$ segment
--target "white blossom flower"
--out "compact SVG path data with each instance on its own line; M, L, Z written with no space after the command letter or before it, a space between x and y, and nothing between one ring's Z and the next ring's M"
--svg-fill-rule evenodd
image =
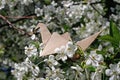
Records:
M37 47L36 49L35 45L31 44L29 46L25 46L25 53L28 57L37 56L38 52L37 51Z
M77 79L84 80L85 78L84 74L83 73L84 70L78 65L74 66L71 66L71 69L75 70L75 74L77 77Z
M28 5L34 1L31 0L21 0L21 4L22 4Z
M36 37L34 33L31 37L32 40L35 40Z
M73 69L77 71L78 73L81 72L84 70L78 65L74 66L71 66L71 69ZM80 73L80 74L81 74L82 73Z
M35 8L35 13L38 17L42 15L43 15L43 10L39 8Z
M63 61L67 60L67 55L65 53L65 46L61 46L60 48L56 48L55 51L56 54L57 52L56 59L58 60L62 60Z
M73 1L69 0L68 1L64 1L60 2L62 3L64 7L68 7L72 5L73 3Z
M6 3L6 0L2 0L0 3L0 10L4 8Z
M102 45L99 45L98 48L99 52L100 51L103 49Z
M64 78L63 72L64 73L60 68L57 68L57 69L53 67L52 69L51 69L47 67L46 70L46 74L47 72L46 77L50 77L48 78L51 79L60 80Z
M23 64L25 63L17 64L15 62L14 67L16 69L11 71L11 72L17 79L18 80L22 80L23 77L26 72L28 72L28 67Z
M91 76L91 80L102 80L102 74L104 67L105 66L98 66L95 70L95 72L92 72Z
M15 70L13 70L11 71L13 75L18 79L16 80L23 80L23 78L26 74L31 73L32 73L31 76L38 76L38 75L40 71L39 67L31 62L29 59L30 58L26 58L24 62L16 64L18 63L15 63L14 66Z
M112 0L117 2L120 3L120 0Z
M114 51L114 47L110 47L108 50L111 54L115 54Z
M57 52L56 59L58 60L62 60L63 61L67 60L67 57L72 58L75 53L76 49L77 51L77 46L76 46L71 42L70 41L65 45L67 46L61 46L60 48L56 48L55 51L56 54Z
M120 62L117 64L111 64L109 65L110 69L106 69L105 73L106 73L107 76L110 76L109 80L120 80Z
M48 14L47 13L44 17L44 20L48 22L50 22L52 19L52 17Z
M64 73L60 68L55 69L54 67L52 70L54 74L52 76L54 77L55 75L56 79L60 78L58 79L63 78L64 78L63 72Z
M100 65L103 61L104 59L102 55L101 54L97 54L96 51L91 51L89 56L87 60L86 61L86 65L90 65L95 66L95 67Z
M46 63L47 61L48 66L52 68L54 66L58 65L58 63L55 59L54 55L49 55L49 58L44 60Z
M52 0L51 5L56 6L57 6L57 4L54 0L53 2Z
M38 66L34 65L32 69L31 70L33 75L36 76L38 75L40 71Z
M71 42L69 41L66 46L65 53L69 58L72 58L75 53L76 49L77 51L77 46L76 46Z
M29 59L30 58L26 58L24 62L24 63L30 70L34 76L37 76L39 74L40 70L38 66L32 63Z

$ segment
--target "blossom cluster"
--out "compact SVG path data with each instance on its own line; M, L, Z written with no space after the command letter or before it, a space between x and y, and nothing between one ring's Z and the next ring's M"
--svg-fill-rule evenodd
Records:
M37 52L35 47L32 47L35 44L30 44L31 47L27 47L25 47L25 53L27 56L27 57L24 62L20 63L15 63L14 65L14 69L16 70L12 70L12 74L18 79L16 80L22 80L26 78L32 80L44 80L48 79L49 80L53 79L58 80L67 80L65 79L73 80L73 79L77 80L81 79L82 80L88 79L88 78L92 80L102 80L102 75L104 72L106 76L110 76L109 80L119 80L120 78L119 79L120 71L119 73L120 66L120 62L117 64L110 64L108 68L105 65L104 58L102 54L98 54L97 51L98 49L98 51L102 50L102 45L99 46L97 50L91 51L90 51L89 55L88 53L84 53L84 56L81 55L83 54L79 51L77 50L79 49L74 43L70 41L65 45L67 46L61 46L60 48L56 48L55 50L56 54L49 55L44 57L39 57L38 55L34 55L39 52ZM81 57L74 61L72 59L76 53L77 51L80 53L78 54L82 56ZM42 60L44 61L41 61L36 64L31 61L33 61L37 58ZM41 51L43 50L39 48ZM40 56L40 53L39 54ZM34 57L36 58L33 58Z
M76 41L81 40L102 29L106 29L99 35L102 36L108 34L111 29L108 32L108 30L111 25L110 21L116 22L119 29L120 23L120 0L111 0L109 1L113 1L113 5L109 4L109 8L106 4L108 0L0 0L0 65L0 79L5 80L3 79L8 79L12 77L18 80L120 80L120 62L119 57L120 49L120 43L117 47L111 44L116 44L117 39L115 40L112 38L107 36L108 40L110 40L114 42L105 42L98 39L86 51L82 51L75 43ZM40 22L46 24L48 28L51 32L57 32L61 34L67 32L69 32L73 41L69 41L66 45L59 47L54 50L55 54L49 55L42 57L39 56L43 50L44 46L41 41L40 31L36 29L36 25ZM5 72L5 75L1 79L2 72ZM8 20L12 25L8 26ZM4 19L1 18L1 15L6 18ZM21 30L25 31L26 33L22 33ZM32 35L25 35L29 33ZM113 38L113 33L109 33L112 34ZM13 28L12 30L12 26L14 26Z

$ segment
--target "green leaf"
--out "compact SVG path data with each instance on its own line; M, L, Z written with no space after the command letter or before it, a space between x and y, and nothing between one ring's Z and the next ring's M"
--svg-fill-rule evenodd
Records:
M120 40L120 31L117 27L115 23L111 21L110 24L110 34L115 40L119 42Z
M66 33L67 32L71 29L70 28L68 25L63 25L63 27Z
M90 65L86 67L88 68L87 69L91 72L95 72L95 67L94 67Z
M36 48L39 48L39 44L41 44L37 41L33 41L35 42L30 42L34 45L35 45Z
M116 39L109 35L105 35L98 38L105 41L111 42L114 47L118 47L119 45L119 43Z
M96 53L99 54L105 55L106 53L106 51L98 51L97 49ZM104 50L104 49L103 48L103 50Z
M106 41L114 42L114 38L108 35L104 35L104 36L99 37L99 39Z
M49 5L51 2L51 0L44 0L45 4Z
M112 44L115 48L119 47L120 41L120 31L117 27L115 23L111 21L110 23L110 27L109 34L111 35L105 35L99 38L100 39L106 41L113 43Z

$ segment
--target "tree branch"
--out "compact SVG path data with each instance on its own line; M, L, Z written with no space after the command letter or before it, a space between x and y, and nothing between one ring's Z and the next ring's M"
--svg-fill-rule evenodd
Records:
M12 23L10 24L16 23L20 21L25 20L31 18L35 18L37 16L35 14L31 14L31 15L20 17L8 17L11 18L16 18L17 20L9 22ZM6 24L1 24L0 27L1 28L5 26L9 26L9 23L4 23ZM7 15L6 17L8 18ZM3 19L2 16L1 18ZM31 16L31 17L30 18L30 16ZM5 17L4 16L4 18L5 18Z
M26 32L22 29L16 27L11 23L15 23L24 19L27 19L25 18L21 18L15 21L11 22L10 21L5 18L7 17L5 17L0 14L0 16L3 20L7 22L7 23L0 26L0 28L8 25L8 27L9 25L11 29L12 28L16 30L21 32L22 34L30 36L31 34L32 33L28 33Z
M16 17L12 16L5 16L3 17L8 18L21 19L31 19L37 17L35 16L14 16Z

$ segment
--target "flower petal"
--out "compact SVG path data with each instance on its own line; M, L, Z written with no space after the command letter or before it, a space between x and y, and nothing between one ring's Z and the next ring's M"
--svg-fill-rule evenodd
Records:
M108 69L107 68L105 72L107 76L111 76L113 74L112 70Z

